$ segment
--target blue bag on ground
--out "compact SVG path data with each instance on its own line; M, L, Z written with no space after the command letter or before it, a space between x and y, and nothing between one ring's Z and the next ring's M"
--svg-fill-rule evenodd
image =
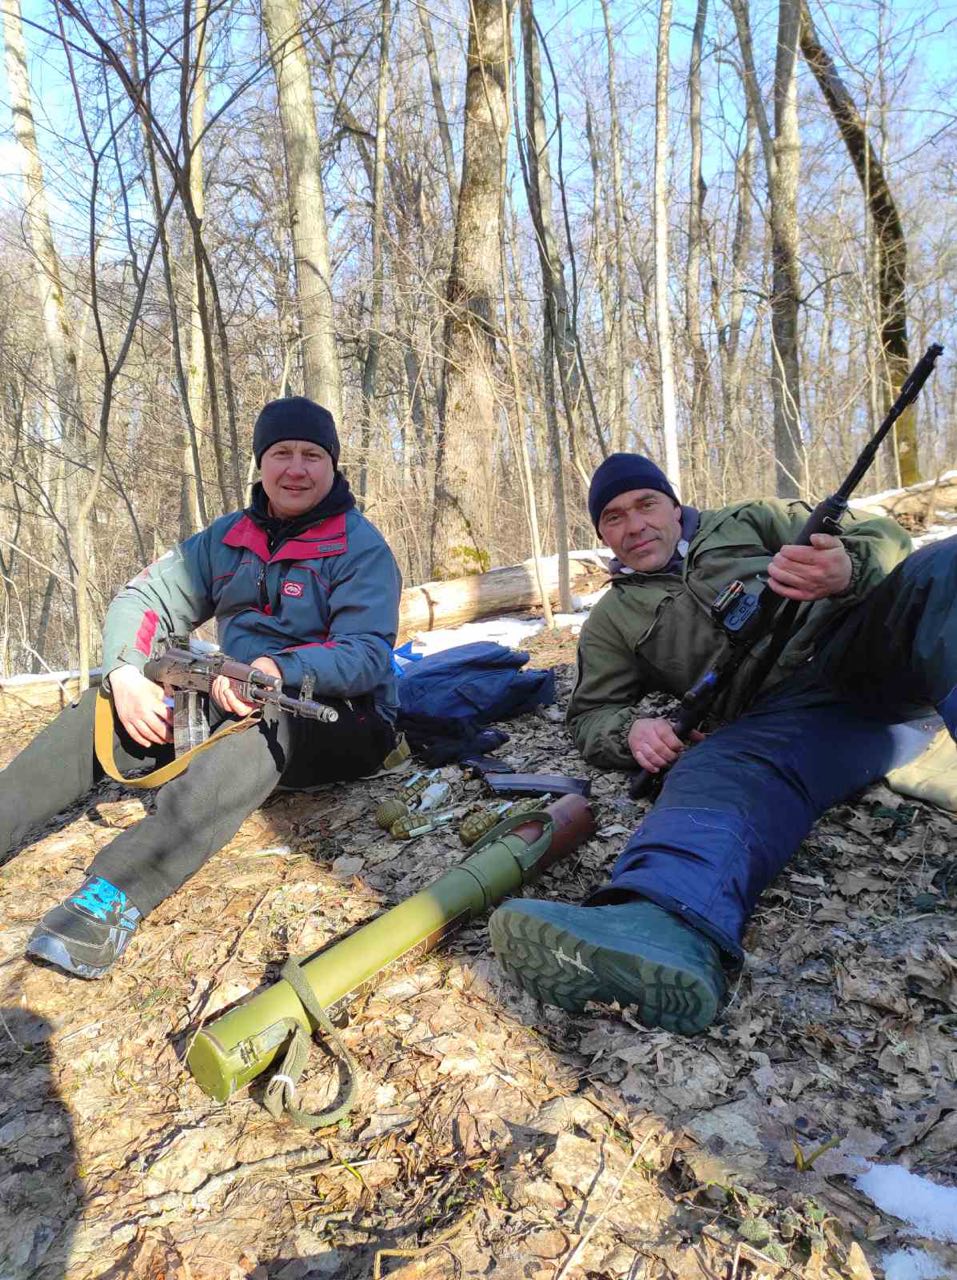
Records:
M489 750L507 740L506 734L484 728L490 723L526 712L539 705L550 705L555 699L553 670L521 671L530 655L490 641L479 641L434 653L405 668L398 681L399 705L397 728L405 733L416 756L432 766L452 762L466 755Z

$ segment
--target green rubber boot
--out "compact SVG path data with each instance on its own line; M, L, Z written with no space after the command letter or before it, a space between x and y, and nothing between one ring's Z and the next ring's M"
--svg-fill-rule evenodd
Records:
M579 1013L588 1001L636 1006L642 1023L688 1036L705 1030L714 1020L726 987L718 948L706 936L648 900L638 900L622 904L590 907L532 899L512 899L492 914L489 927L494 952L506 973L539 1001Z

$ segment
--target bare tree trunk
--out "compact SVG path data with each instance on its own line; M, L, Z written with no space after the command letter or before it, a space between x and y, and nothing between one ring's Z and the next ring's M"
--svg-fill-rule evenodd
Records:
M184 482L181 524L181 533L184 537L199 530L206 524L205 505L201 498L202 478L196 427L204 421L206 392L206 369L203 339L203 323L197 282L202 271L202 263L195 263L193 273L190 322L190 345L188 371L188 393L189 412L186 416L185 435L182 459ZM195 216L201 223L205 213L202 135L205 125L208 0L196 0L195 19L196 40L193 95L190 113L187 152L189 159L189 185Z
M665 448L665 469L675 489L679 492L681 483L678 444L673 352L668 294L668 226L667 197L669 44L672 0L660 0L657 52L654 188L655 311L660 383L660 409Z
M609 278L610 263L607 245L603 231L605 203L599 150L595 133L595 125L590 102L586 96L586 135L588 143L593 186L592 197L592 255L595 265L596 287L601 309L601 322L603 349L606 354L603 403L605 418L612 428L612 452L624 449L624 440L618 436L615 406L620 379L614 367L616 336L613 299Z
M173 277L173 262L168 229L163 218L163 201L157 162L155 141L147 119L141 113L140 120L149 177L149 189L154 215L160 228L160 243L164 282L169 312L170 338L183 426L183 441L192 454L188 468L184 460L184 491L181 497L180 532L183 537L194 531L188 524L192 524L191 508L181 500L187 496L187 477L200 477L200 481L193 490L198 508L199 527L204 527L208 522L200 468L196 425L191 413L188 365L184 366L181 328L178 317L176 288ZM132 25L123 30L127 54L137 82L139 82L137 45ZM194 314L194 320L200 327L200 355L205 376L205 358L202 346L202 318ZM144 87L144 99L149 102L149 82ZM193 277L193 292L196 297L194 273Z
M416 7L422 31L430 80L431 89L443 155L451 208L454 217L457 209L459 192L450 130L445 106L438 60L428 11L424 4L417 0Z
M722 443L720 454L722 477L729 474L741 475L741 429L740 412L741 390L741 332L744 303L744 271L750 247L752 215L752 178L755 125L750 103L746 98L745 111L745 135L741 149L736 159L734 184L735 220L731 246L729 282L724 286L721 278L712 228L707 228L710 269L711 305L721 367ZM719 493L723 502L728 499L723 477ZM727 294L727 309L723 302Z
M8 89L25 190L24 218L33 254L34 277L41 311L46 347L52 373L59 434L58 448L62 451L63 483L60 490L63 501L61 524L63 547L71 581L76 582L75 559L70 543L70 531L74 528L79 500L79 465L85 453L76 350L64 297L61 268L52 233L43 168L37 142L19 0L2 0Z
M628 365L626 331L628 289L625 261L625 222L620 128L617 93L615 55L608 0L601 0L605 29L608 64L608 84L615 240L616 319L616 342L612 364L615 378L614 437L618 448L624 448L627 436L631 378Z
M543 285L545 337L544 343L546 402L545 409L554 500L561 608L567 612L571 609L568 563L568 532L563 470L563 454L557 422L553 359L557 359L570 442L579 439L578 401L581 391L575 340L571 329L563 267L558 255L552 215L552 191L548 144L542 100L540 59L531 0L521 0L521 18L525 73L526 143L519 153L524 155L523 171L530 211L534 225Z
M685 281L687 335L692 357L692 386L690 416L690 454L694 499L700 505L705 504L708 488L709 426L708 417L708 359L701 331L701 268L703 233L703 210L707 189L702 172L701 91L701 55L708 0L698 0L692 39L689 75L689 121L690 143L688 244Z
M907 247L901 220L882 165L867 135L866 127L829 54L821 44L805 0L800 0L801 50L831 111L857 173L872 220L876 242L879 345L885 376L883 395L885 412L899 393L910 366L907 325ZM901 485L905 487L920 481L915 405L911 405L900 417L894 427Z
M303 42L302 19L298 0L263 0L262 12L276 78L281 124L286 157L289 210L299 298L305 395L326 405L337 421L342 422L342 387L339 360L336 346L332 282L321 171L321 156L308 62Z
M797 116L796 71L800 0L779 0L778 37L774 87L775 132L773 140L757 81L746 0L730 0L741 48L745 88L761 138L767 174L770 205L772 269L772 379L776 489L778 496L795 498L806 485L801 443L798 336L799 291L797 205L797 185L799 169L799 140Z
M439 438L432 540L433 576L447 578L489 567L489 536L493 519L490 502L497 437L496 391L494 368L497 294L501 284L499 265L503 196L500 153L508 129L506 12L501 0L473 0L470 11L465 108L464 156L452 262L447 289Z
M382 0L380 14L380 34L372 214L372 278L370 316L366 351L362 375L362 397L363 407L359 480L359 495L366 497L368 468L374 413L374 400L380 351L384 285L383 276L384 186L386 157L386 125L389 71L388 62L391 19L391 0Z
M543 553L533 472L531 468L522 402L522 386L518 371L511 317L511 297L506 248L506 229L504 215L500 221L500 242L499 249L504 318L505 339L511 380L515 419L513 438L517 435L517 451L521 464L525 510L531 538L534 569L546 625L551 628L555 625L542 565ZM507 105L514 66L511 50L510 22L502 2L504 52L505 56L505 99ZM506 116L506 128L499 138L499 179L504 202L507 181L507 151L508 141ZM567 583L568 568L567 553L559 557L560 566L564 559L564 572ZM527 14L531 21L531 9Z

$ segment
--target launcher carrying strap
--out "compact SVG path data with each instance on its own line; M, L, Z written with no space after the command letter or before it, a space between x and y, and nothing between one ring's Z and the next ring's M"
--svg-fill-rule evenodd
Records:
M128 777L122 774L115 763L114 748L114 737L116 726L116 715L111 698L101 687L98 692L95 708L94 733L94 745L97 758L105 773L114 780L134 788L155 788L182 774L193 758L226 737L250 727L263 716L259 707L241 720L223 727L204 741L162 766L144 775Z
M297 1019L288 1019L291 1036L288 1048L279 1069L271 1078L264 1093L264 1107L277 1120L286 1114L296 1127L312 1131L335 1125L353 1109L358 1095L358 1064L332 1023L327 1013L318 1002L304 975L300 961L290 956L281 970L281 977L294 989L314 1028L311 1036ZM324 1052L339 1061L342 1102L314 1114L296 1105L297 1085L308 1062L313 1036L317 1039Z

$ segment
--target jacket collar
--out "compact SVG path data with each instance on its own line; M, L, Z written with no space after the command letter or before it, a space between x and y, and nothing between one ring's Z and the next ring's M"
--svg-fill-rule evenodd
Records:
M266 563L291 560L309 560L342 554L349 547L346 527L347 515L344 511L321 520L271 548L267 531L247 513L243 513L222 538L224 545L248 550Z

